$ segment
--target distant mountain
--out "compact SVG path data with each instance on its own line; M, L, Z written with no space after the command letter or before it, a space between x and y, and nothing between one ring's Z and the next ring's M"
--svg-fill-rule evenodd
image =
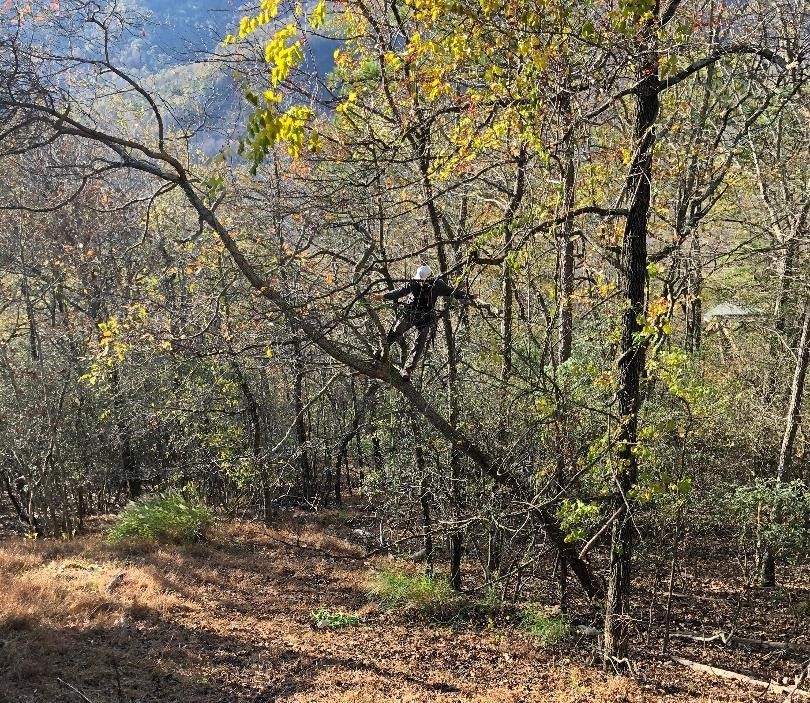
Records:
M137 0L133 10L144 19L143 31L125 38L123 51L120 58L129 66L154 70L170 65L188 62L216 50L217 45L230 33L234 33L245 11L242 6L228 0ZM335 42L318 38L310 43L319 73L323 75L332 70Z
M225 35L235 32L244 13L240 6L228 0L134 0L136 4L130 7L132 15L142 19L141 29L123 36L118 44L118 61L143 77L141 81L169 105L176 124L195 129L194 147L210 154L243 132L246 104L241 87L222 63L204 61L215 56ZM320 75L324 75L333 69L333 54L336 42L316 38L310 47Z
M172 2L165 0L134 0L133 4L127 9L131 17L136 17L142 25L141 30L122 38L123 50L118 58L131 67L143 67L151 70L188 61L200 53L212 51L233 27L238 25L240 13L236 5L226 0L179 0Z

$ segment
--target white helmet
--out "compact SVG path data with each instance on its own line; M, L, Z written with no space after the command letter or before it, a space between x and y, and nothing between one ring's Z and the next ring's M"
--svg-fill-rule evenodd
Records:
M432 277L433 273L430 267L426 265L420 265L416 270L413 277L416 280L426 280Z

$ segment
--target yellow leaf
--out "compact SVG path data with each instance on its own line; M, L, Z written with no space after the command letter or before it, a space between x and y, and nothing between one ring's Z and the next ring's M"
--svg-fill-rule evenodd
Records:
M326 9L325 4L325 0L319 0L317 4L310 15L310 24L314 29L318 29L325 21L325 13Z

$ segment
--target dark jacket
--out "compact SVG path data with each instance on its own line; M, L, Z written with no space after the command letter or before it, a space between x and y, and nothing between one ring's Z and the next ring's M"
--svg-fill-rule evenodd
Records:
M412 308L414 312L425 313L433 310L439 297L449 296L468 301L471 297L459 289L450 287L442 278L438 279L425 281L409 280L402 286L383 295L385 300L397 300L408 295L404 305Z

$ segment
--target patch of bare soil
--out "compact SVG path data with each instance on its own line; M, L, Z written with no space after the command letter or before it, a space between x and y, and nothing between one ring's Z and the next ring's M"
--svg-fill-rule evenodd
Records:
M569 703L599 701L751 701L746 686L709 677L653 660L638 663L637 678L610 675L587 663L585 655L541 650L518 628L455 622L451 625L428 622L376 606L366 595L370 572L391 565L384 556L371 561L348 558L362 555L362 550L312 522L298 523L295 535L283 527L272 529L246 522L221 523L210 541L189 547L110 547L96 534L66 542L8 539L0 543L0 703L85 702L101 703L364 702L518 702ZM361 625L334 630L314 628L311 612L323 607L361 615ZM706 659L703 648L694 657Z

